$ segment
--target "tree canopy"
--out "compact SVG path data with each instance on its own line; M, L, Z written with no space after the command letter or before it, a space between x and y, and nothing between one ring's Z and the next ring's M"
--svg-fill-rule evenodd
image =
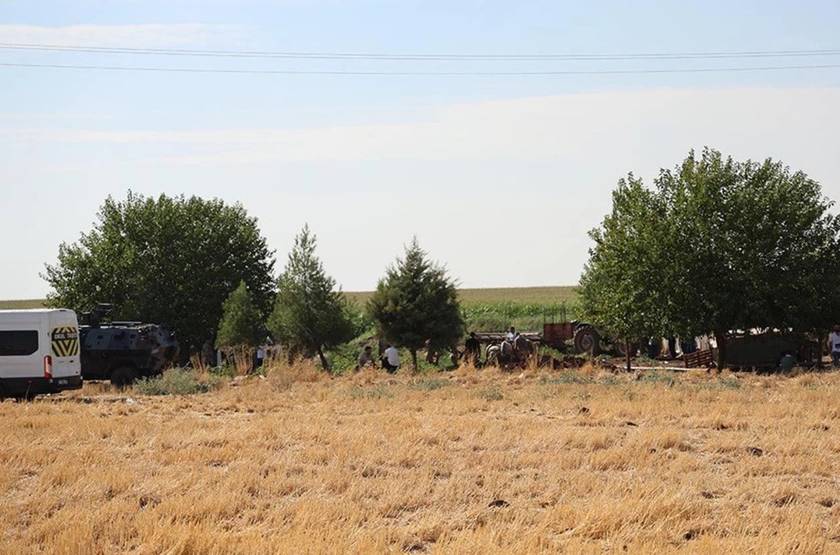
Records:
M263 332L262 316L253 302L250 294L244 281L242 281L223 303L221 320L219 324L216 340L216 347L253 347L259 344L264 337Z
M832 203L823 196L819 183L775 160L739 162L706 148L699 157L693 152L673 170L661 170L651 191L632 178L620 183L613 200L613 211L591 235L595 241L582 280L582 294L587 315L613 333L626 334L635 329L687 336L709 333L717 336L722 363L725 353L726 334L734 330L787 329L822 332L838 318L837 277L840 273L840 218L830 213Z
M673 256L669 269L670 326L678 333L725 332L736 329L767 328L810 330L824 325L820 321L838 314L826 314L825 302L834 281L824 279L824 268L839 270L837 252L840 245L840 219L830 213L831 202L823 196L820 185L801 171L794 172L780 162L771 160L738 162L706 148L699 159L692 153L678 168L661 172L656 184L660 195L668 204L671 234L667 237L666 254Z
M380 334L397 345L409 349L415 370L417 367L417 351L428 344L431 349L440 350L451 346L461 339L464 333L464 326L455 282L448 277L445 268L428 260L427 256L415 238L406 249L405 256L387 269L385 277L379 281L377 288L368 303L368 309L378 328Z
M603 331L626 344L629 365L630 345L642 339L662 333L663 309L662 291L658 283L661 276L658 265L662 256L660 238L667 233L667 222L663 217L663 208L654 192L644 188L641 181L630 174L626 179L622 179L613 194L613 211L605 217L601 227L589 233L595 244L581 279L581 301L583 310Z
M335 280L326 274L322 263L315 253L317 240L306 225L297 236L285 268L278 281L278 289L273 311L269 319L268 326L274 337L292 350L309 355L318 354L324 369L329 369L329 363L323 351L353 339L358 331L352 308L336 284Z
M136 320L167 324L176 331L184 353L194 350L216 333L222 312L222 303L241 281L245 282L255 305L262 315L269 311L273 295L273 255L259 231L255 218L249 217L241 204L229 205L218 199L207 200L197 197L147 197L129 192L125 200L119 201L108 197L99 211L97 223L75 243L60 245L57 264L46 266L44 277L51 286L50 303L82 311L90 309L98 302L114 303L114 318Z

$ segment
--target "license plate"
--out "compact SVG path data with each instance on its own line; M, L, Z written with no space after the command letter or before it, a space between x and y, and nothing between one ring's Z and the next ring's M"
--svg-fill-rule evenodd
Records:
M58 379L57 382L60 385L66 385L68 384L68 380L64 379Z

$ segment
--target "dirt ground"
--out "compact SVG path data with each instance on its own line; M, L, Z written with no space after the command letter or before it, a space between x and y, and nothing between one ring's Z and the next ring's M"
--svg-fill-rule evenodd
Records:
M83 390L30 403L0 403L0 551L4 553L296 553L455 552L459 553L570 552L840 553L840 373L775 376L654 372L626 375L588 369L580 371L529 371L518 375L468 369L431 376L360 374L331 380L306 367L274 368L268 377L238 380L210 393L178 397L145 397L93 384Z

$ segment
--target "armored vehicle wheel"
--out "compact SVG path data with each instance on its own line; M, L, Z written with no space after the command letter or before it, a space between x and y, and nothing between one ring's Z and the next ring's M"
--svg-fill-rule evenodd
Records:
M136 380L137 376L136 372L133 368L127 367L120 367L113 370L110 377L111 384L118 388L123 388L132 384Z
M597 331L592 326L584 326L577 330L574 336L574 343L576 352L589 354L593 356L600 354L600 337Z

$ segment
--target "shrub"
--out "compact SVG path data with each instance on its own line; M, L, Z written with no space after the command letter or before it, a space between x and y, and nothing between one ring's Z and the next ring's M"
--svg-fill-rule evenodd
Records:
M318 381L323 377L323 373L318 369L313 361L307 359L290 362L283 357L279 357L272 360L262 368L268 380L269 385L276 391L281 392L290 389L295 382L314 382Z
M393 398L394 394L391 388L381 384L369 387L366 387L355 385L349 390L350 397L355 400L368 399L372 399Z
M188 395L208 392L218 386L222 380L218 375L208 374L199 378L195 372L185 369L176 368L167 370L159 376L141 379L134 384L133 389L136 393L143 395Z
M479 392L479 396L485 400L490 401L498 401L504 398L502 391L498 386L493 385L483 389Z
M738 379L734 378L722 378L718 381L721 387L727 389L741 389L741 383Z
M649 383L662 383L667 385L670 387L674 386L675 382L674 376L671 373L656 371L644 373L639 379L640 382Z
M412 389L427 391L431 391L445 387L450 384L448 380L432 378L424 378L422 379L417 379L410 381L408 385Z
M578 372L572 371L564 371L550 377L545 375L541 377L541 384L546 385L573 384L586 384L593 383L593 379L588 376Z

